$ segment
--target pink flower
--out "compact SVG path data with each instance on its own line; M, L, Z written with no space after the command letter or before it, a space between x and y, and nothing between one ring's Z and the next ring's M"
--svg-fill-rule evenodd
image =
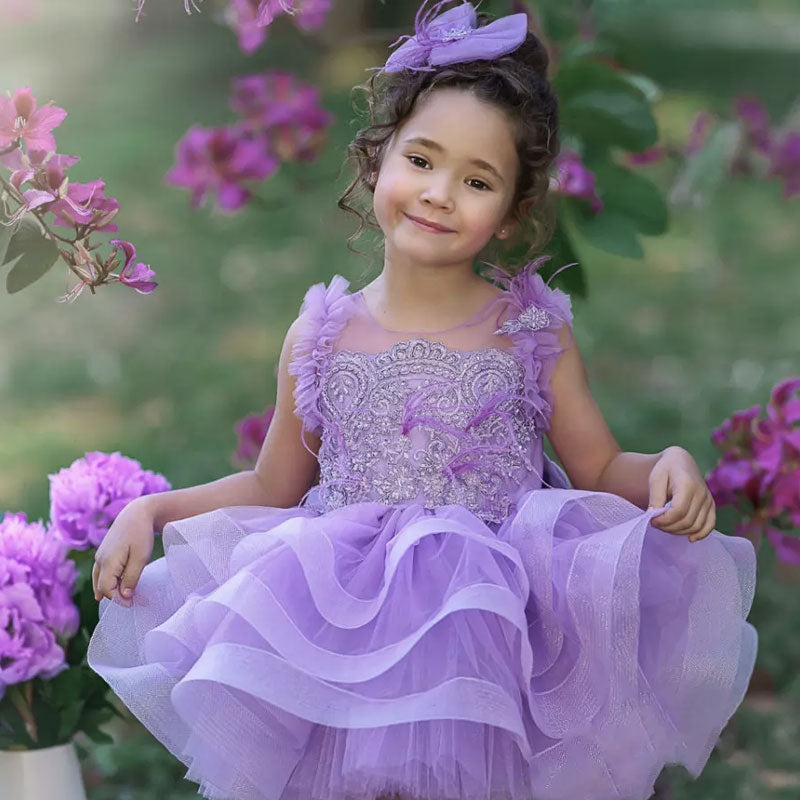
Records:
M792 566L800 567L800 538L796 536L782 532L774 528L766 528L766 534L771 544L775 547L779 560Z
M58 226L71 227L78 225L89 225L96 231L116 232L118 228L117 224L108 222L120 208L118 201L114 198L108 198L104 196L105 184L104 180L97 180L87 183L70 183L61 199L48 210L55 215L54 224Z
M223 211L233 211L244 205L251 196L251 192L240 185L240 181L263 179L275 172L279 165L278 157L268 151L263 137L252 137L247 130L239 126L205 129L199 126L193 126L176 146L176 165L164 176L167 183L188 188L192 191L192 206L198 207L209 192L216 192L218 205Z
M742 96L736 99L734 105L735 112L742 123L747 134L748 143L764 154L769 154L772 146L772 140L769 115L763 104L757 97Z
M632 166L642 166L661 162L666 154L665 148L661 145L655 145L639 153L627 153L627 162Z
M244 467L248 467L254 464L262 446L274 414L275 406L268 406L263 414L251 414L234 424L237 437L237 449L234 455L234 462Z
M800 131L789 131L782 140L775 142L773 146L772 159L767 177L780 177L785 179L784 190L784 198L788 199L800 193Z
M251 53L258 49L267 38L267 28L279 14L286 13L293 17L297 26L306 31L320 28L324 23L331 6L331 0L255 0L230 0L224 14L226 20L236 31L240 48L246 53Z
M722 453L722 458L707 477L708 486L717 504L738 506L747 516L737 528L737 535L745 535L758 545L765 531L781 561L800 566L800 539L782 532L781 528L800 526L800 376L786 379L773 388L764 419L759 419L760 409L758 405L735 413L712 434L712 439Z
M122 252L125 262L117 277L120 282L134 289L141 294L146 294L153 291L159 285L151 279L155 277L155 271L141 261L133 265L136 252L133 243L121 240L113 239L109 242Z
M37 102L31 93L30 88L26 87L22 89L17 89L11 98L0 95L0 149L4 149L21 137L28 149L56 151L56 143L51 131L63 121L68 113L63 109L49 104L37 109Z
M580 154L576 151L567 149L557 158L557 174L556 183L561 194L590 200L590 209L596 213L603 209L603 204L596 192L594 174L583 166Z
M319 91L316 87L300 84L290 72L273 71L265 74L244 76L234 79L231 107L245 118L248 127L255 131L267 131L271 142L271 148L283 159L309 161L315 158L323 141L322 131L332 122L332 115L319 106Z
M231 0L224 13L225 18L228 23L236 32L240 49L247 54L255 52L267 38L267 29L265 25L259 23L258 12L259 0Z

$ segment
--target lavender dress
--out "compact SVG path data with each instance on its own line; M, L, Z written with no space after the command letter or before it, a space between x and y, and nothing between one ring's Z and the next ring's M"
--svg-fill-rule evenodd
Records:
M103 599L88 661L157 738L184 764L203 797L269 800L367 800L394 793L421 800L645 800L664 764L679 763L698 776L726 723L743 699L756 658L757 632L746 620L754 595L756 558L750 541L715 531L699 543L653 528L650 513L613 494L575 490L541 448L552 404L548 380L559 351L558 327L571 323L570 299L530 269L507 281L503 292L457 329L422 333L391 331L380 326L341 275L308 289L301 312L306 327L293 352L296 410L306 429L321 434L319 482L296 508L230 507L170 523L163 530L165 556L145 566L131 608Z

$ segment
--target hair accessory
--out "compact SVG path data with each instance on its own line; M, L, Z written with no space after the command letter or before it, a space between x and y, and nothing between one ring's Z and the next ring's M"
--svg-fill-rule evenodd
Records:
M383 67L369 67L384 72L395 72L407 69L418 71L433 71L436 66L474 60L489 60L517 49L526 38L528 30L528 19L526 13L519 13L500 18L483 27L476 27L477 19L476 11L470 2L465 2L434 17L439 8L452 0L442 0L423 13L423 9L428 0L424 0L415 17L415 36L404 35L389 46L394 48L402 39L407 40L391 54Z

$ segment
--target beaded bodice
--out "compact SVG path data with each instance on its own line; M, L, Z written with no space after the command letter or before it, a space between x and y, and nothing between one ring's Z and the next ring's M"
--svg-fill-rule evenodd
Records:
M419 503L427 507L457 504L468 508L489 524L505 520L522 490L541 486L549 461L543 456L541 434L547 430L551 406L548 377L559 349L557 327L571 320L568 296L546 286L539 275L521 274L480 315L462 326L434 335L407 335L381 327L365 308L362 296L346 293L347 280L336 275L327 288L317 283L307 292L301 312L307 323L293 350L289 372L296 376L295 413L303 419L304 427L319 435L319 482L308 503L323 512L358 502Z
M510 490L532 466L529 453L532 439L537 435L533 417L527 412L523 398L524 371L514 356L501 349L461 352L420 337L396 343L390 349L374 354L344 350L334 354L322 379L320 408L326 423L319 452L321 495L327 508L371 499L389 503L417 501L429 506L456 504L464 505L488 521L501 521L508 513L511 502Z

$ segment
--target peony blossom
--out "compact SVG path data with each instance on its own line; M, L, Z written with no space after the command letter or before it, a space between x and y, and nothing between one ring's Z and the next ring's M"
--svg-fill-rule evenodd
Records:
M0 522L0 698L8 685L23 682L37 676L50 679L65 668L65 655L55 636L71 637L79 628L79 612L72 600L72 590L79 573L74 563L66 558L67 548L63 541L40 522L27 522L25 514L7 512Z
M170 485L163 476L143 469L138 461L115 453L90 452L56 474L50 475L50 509L51 523L56 533L73 549L82 550L99 545L116 517L129 502L140 496L168 490Z

